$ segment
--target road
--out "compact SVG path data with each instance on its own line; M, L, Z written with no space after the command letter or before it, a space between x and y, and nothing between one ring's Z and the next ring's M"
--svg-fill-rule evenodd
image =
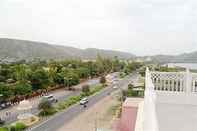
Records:
M71 107L65 111L57 114L46 121L36 126L31 129L28 129L28 131L55 131L57 130L66 123L73 119L74 118L81 113L90 108L95 104L104 98L117 89L115 89L111 87L106 87L106 88L101 91L101 92L96 95L89 98L89 102L87 106L87 108L85 108L82 106L78 104L75 105ZM127 86L131 81L132 80L136 78L138 76L135 74L132 75L127 77L122 80L118 82L119 87L124 88L128 87Z
M0 118L1 118L7 122L5 123L9 123L8 124L13 122L17 120L17 117L20 112L21 111L16 110L17 106L17 105L0 111ZM64 89L59 89L61 90L57 90L52 92L49 92L54 95L58 100L58 101L62 101L70 97L71 96L77 95L80 94L80 91L68 91ZM41 99L40 97L37 97L29 100L32 105L32 109L31 111L33 114L37 114L39 112L38 109L38 105ZM99 79L98 78L96 79L92 79L82 83L76 86L76 88L80 88L81 86L85 84L94 85L99 83ZM6 115L6 112L10 112L11 113L10 115Z

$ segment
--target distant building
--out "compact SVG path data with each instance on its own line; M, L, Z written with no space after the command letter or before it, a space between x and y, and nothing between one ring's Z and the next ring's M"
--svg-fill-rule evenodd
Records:
M114 80L115 80L119 77L119 73L117 72L115 73L109 74L105 77L106 79L106 83L109 85L113 84Z

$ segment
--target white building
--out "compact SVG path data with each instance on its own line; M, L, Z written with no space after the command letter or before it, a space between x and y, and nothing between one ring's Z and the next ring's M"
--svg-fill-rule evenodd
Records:
M144 111L137 114L142 116L141 120L136 121L136 126L135 131L197 131L197 73L192 73L188 70L185 72L152 72L147 69L146 72L146 85L144 103L139 105L139 110Z

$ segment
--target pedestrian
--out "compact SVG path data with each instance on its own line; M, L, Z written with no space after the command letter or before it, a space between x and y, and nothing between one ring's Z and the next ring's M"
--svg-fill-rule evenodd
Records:
M6 116L7 118L9 114L7 110L6 112Z

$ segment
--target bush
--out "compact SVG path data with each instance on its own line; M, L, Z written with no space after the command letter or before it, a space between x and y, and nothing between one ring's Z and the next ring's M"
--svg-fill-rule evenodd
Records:
M39 116L45 116L54 115L52 114L56 113L56 111L54 107L52 106L51 102L50 102L46 99L42 99L38 106L38 107L41 111L39 114Z
M10 129L10 131L16 131L16 130L15 126L11 126Z
M120 74L120 78L124 78L127 74L128 73L121 72Z
M94 94L94 93L98 92L102 89L103 89L104 86L102 85L98 85L96 86L90 89L93 89L90 91L90 95Z
M22 123L16 123L16 124L11 126L10 129L10 131L23 131L28 127L24 124ZM6 130L5 129L5 131L6 131Z
M18 131L26 129L27 127L25 124L21 123L17 123L16 122L15 127L17 130Z
M54 114L58 111L54 110L56 109L52 107L53 108L45 109L47 110L42 110L39 114L39 116L49 116Z
M133 89L135 87L131 84L129 84L128 87L128 89Z
M106 82L106 80L105 76L101 76L100 81L101 84L105 84Z
M57 108L58 110L62 110L67 108L75 104L80 101L82 97L81 98L81 94L80 96L73 96L63 102L59 103Z
M43 98L45 99L42 99L38 106L39 109L42 110L46 110L51 108L52 106L51 101L50 103L47 99Z
M58 110L63 110L75 104L81 100L83 98L87 96L89 96L95 94L95 93L100 91L103 87L102 85L98 85L96 86L91 88L88 94L84 92L83 92L78 96L73 96L63 102L59 103L57 107ZM85 88L87 88L86 86Z
M0 127L0 131L9 131L7 127Z
M88 95L88 94L90 91L90 86L88 85L83 85L82 88L82 92Z

